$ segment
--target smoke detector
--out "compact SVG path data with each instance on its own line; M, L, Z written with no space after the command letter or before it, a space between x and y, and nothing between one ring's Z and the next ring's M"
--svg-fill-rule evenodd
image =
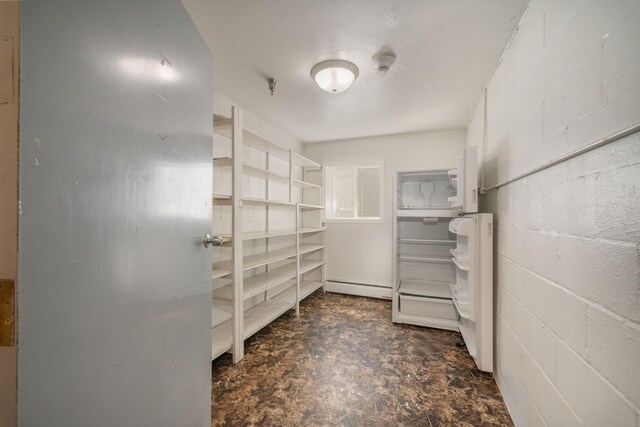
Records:
M394 53L385 53L377 56L374 60L375 64L374 64L376 69L379 74L383 74L387 72L393 65L395 63L396 57Z

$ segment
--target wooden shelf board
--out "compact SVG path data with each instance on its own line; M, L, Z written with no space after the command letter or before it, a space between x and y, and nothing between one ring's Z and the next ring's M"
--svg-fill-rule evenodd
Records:
M212 290L214 290L232 285L232 281L231 278L217 278L212 280Z
M291 152L293 153L292 157L294 165L300 166L304 168L315 169L321 169L321 165L318 163L296 152Z
M262 252L257 254L245 256L243 259L243 269L246 270L262 266L296 256L296 248L294 246L281 249L269 251L270 252Z
M304 299L311 294L324 285L324 283L320 281L310 280L305 280L300 282L300 300Z
M244 314L244 339L248 338L280 316L285 313L295 305L285 301L285 302L274 300L267 300L247 310Z
M293 235L297 234L295 229L284 229L282 230L273 230L267 231L249 232L243 234L243 240L252 240L264 238L269 238L285 236Z
M221 287L213 290L212 293L213 298L217 300L225 301L229 303L232 301L232 294L233 290L231 286L227 286L225 287Z
M214 132L223 136L230 138L233 125L233 119L229 118L219 115L214 115L213 122L213 128Z
M283 160L288 161L289 159L289 149L286 148L266 137L255 131L245 128L243 130L243 143L248 146L267 153Z
M300 244L300 255L302 255L316 251L327 248L326 247L326 245L318 244Z
M233 161L231 157L222 157L218 158L213 158L213 166L216 167L228 167L233 165Z
M244 280L244 284L243 295L245 300L268 290L296 277L296 267L294 262L264 273L249 277Z
M296 299L296 288L294 282L294 285L284 290L278 294L271 299L275 301L285 302L295 307Z
M227 321L212 329L212 360L218 357L224 353L230 350L233 342L231 323L231 321Z
M268 200L264 199L246 198L242 198L241 201L245 204L266 205L270 205L287 206L294 207L295 203L288 202L286 201Z
M214 298L212 305L212 329L232 319L232 306L229 304L218 304Z
M252 176L263 179L271 179L279 181L289 183L289 177L278 173L273 171L258 167L248 164L243 164L243 173Z
M213 205L216 206L230 206L232 203L232 196L228 195L222 195L214 194L213 197Z
M304 234L318 232L326 231L326 227L305 227L298 229L298 231L299 234Z
M302 203L298 206L302 209L324 209L324 206L318 205L306 204L302 204Z
M304 260L300 260L300 274L306 273L325 264L327 262L324 260L316 260L302 259Z
M212 280L213 280L227 276L231 274L231 271L230 266L228 262L222 262L218 263L215 263L212 270Z
M302 188L316 188L320 189L321 187L320 185L307 182L301 180L293 179L292 181L294 186Z

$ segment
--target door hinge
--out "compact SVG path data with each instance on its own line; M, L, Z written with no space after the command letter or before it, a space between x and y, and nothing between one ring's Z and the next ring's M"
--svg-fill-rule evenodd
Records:
M15 341L15 280L0 280L0 346L13 346Z

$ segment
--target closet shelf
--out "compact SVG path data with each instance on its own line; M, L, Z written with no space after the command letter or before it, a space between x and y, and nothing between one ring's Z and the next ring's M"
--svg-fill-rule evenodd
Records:
M307 182L301 180L293 179L292 182L294 186L302 188L316 188L320 189L322 187L319 185Z
M213 299L212 304L212 328L215 328L220 325L232 319L232 307L224 301L220 302L217 302L216 299Z
M254 148L260 151L268 153L282 160L287 161L289 160L289 150L267 138L260 134L259 132L242 127L242 138L244 145ZM232 133L233 123L232 119L214 115L214 132L226 138L232 139Z
M306 204L300 203L299 205L300 209L307 210L313 210L324 209L324 206L318 205Z
M451 299L451 292L450 288L451 284L446 282L428 281L423 281L408 279L401 279L399 289L398 287L398 292L402 294L429 297L442 298Z
M436 245L455 245L457 241L453 240L430 239L410 238L400 238L398 243L407 244L413 244Z
M281 249L245 256L243 259L243 270L252 269L287 259L296 256L296 246Z
M279 237L292 235L296 235L297 233L295 229L285 229L281 230L276 230L262 231L243 233L243 240L253 240L257 239Z
M230 264L227 262L220 262L218 263L214 263L212 271L212 280L218 279L227 276L231 275L232 272L230 268Z
M311 170L315 169L317 170L321 169L321 165L318 163L296 152L292 152L292 161L294 165L300 166L306 169Z
M296 277L296 267L295 263L290 263L284 266L279 267L270 271L246 278L244 281L244 300L259 294Z
M244 339L247 339L290 309L294 308L295 304L287 301L283 302L271 299L273 300L267 300L244 312Z
M243 166L243 173L250 176L263 179L274 179L283 183L289 183L289 177L270 170L258 167L244 163Z
M324 265L326 261L324 260L313 260L305 259L300 261L300 274L306 273Z
M453 262L451 258L447 256L438 256L434 255L430 256L406 255L400 255L399 258L400 261L412 262L433 263L444 263L448 264Z
M224 353L231 350L231 347L233 343L231 321L227 321L212 329L212 360L218 357Z
M298 231L299 234L305 234L312 233L321 232L326 230L326 227L305 227L303 228L299 228Z
M300 249L299 254L302 255L324 249L327 246L320 244L300 244Z
M213 197L213 205L216 206L220 206L231 205L232 203L232 196L230 195L214 194Z
M309 280L305 280L300 282L300 300L304 299L321 287L323 286L323 282L319 281Z
M221 278L213 279L212 282L212 290L214 290L232 285L232 281L230 277L228 278Z
M213 158L213 166L216 167L228 167L233 165L233 161L231 157L222 157L218 158Z
M244 256L242 266L243 270L248 270L291 258L296 256L296 246L286 248ZM217 263L217 269L221 273L228 271L230 275L232 265L230 260Z
M214 130L217 132L223 132L230 131L232 127L233 123L233 119L232 118L228 118L220 115L214 114L213 123Z
M295 203L293 203L285 201L271 200L251 198L243 198L240 200L244 203L242 204L255 205L270 205L287 206L291 206L291 207L295 206Z

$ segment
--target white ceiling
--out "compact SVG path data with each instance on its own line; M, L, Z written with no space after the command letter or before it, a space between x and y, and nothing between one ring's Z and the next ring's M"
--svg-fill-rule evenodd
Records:
M429 130L465 128L484 86L490 78L529 0L188 0L182 0L214 56L214 89L303 142L310 142ZM310 70L316 63L329 59L347 59L359 67L360 75L349 90L340 94L324 93L310 77ZM373 66L372 56L388 47L397 55L396 64L386 75L378 75ZM278 80L274 97L269 95L265 76L272 76Z

